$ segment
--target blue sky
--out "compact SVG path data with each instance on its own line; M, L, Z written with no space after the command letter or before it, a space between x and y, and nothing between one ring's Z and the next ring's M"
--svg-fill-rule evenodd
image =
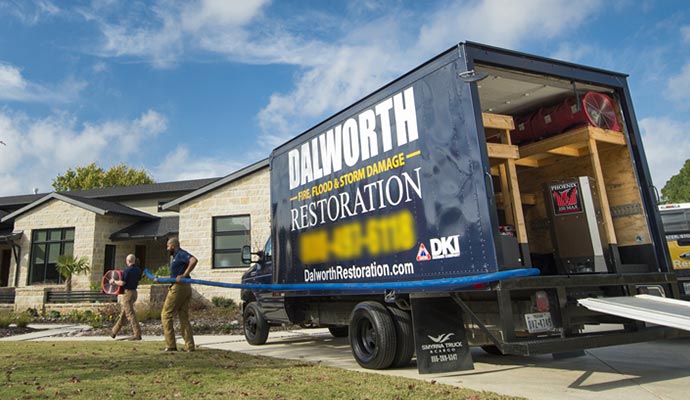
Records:
M120 162L146 169L159 181L221 176L267 156L272 148L462 40L469 40L627 73L655 185L661 188L690 156L690 4L685 1L579 0L398 1L394 0L306 1L227 0L122 2L107 0L73 2L44 0L0 0L0 138L6 145L0 145L0 196L51 191L50 180L67 169L97 161L104 168Z

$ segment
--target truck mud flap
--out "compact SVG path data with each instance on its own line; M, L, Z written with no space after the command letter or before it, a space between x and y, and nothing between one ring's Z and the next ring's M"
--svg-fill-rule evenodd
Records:
M646 295L639 295L635 296L602 298L590 298L578 299L579 304L593 311L599 312L631 319L684 330L690 331L690 302L676 299Z
M412 317L415 340L417 365L419 374L439 373L474 369L470 348L467 341L462 315L462 311L450 297L424 297L416 298L412 297L411 301Z

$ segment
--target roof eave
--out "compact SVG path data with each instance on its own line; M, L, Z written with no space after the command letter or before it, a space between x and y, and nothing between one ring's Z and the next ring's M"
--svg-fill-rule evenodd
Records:
M269 158L266 158L257 162L232 173L227 176L185 195L167 203L163 204L160 208L165 211L179 211L179 206L184 203L200 196L250 174L264 168L269 166Z

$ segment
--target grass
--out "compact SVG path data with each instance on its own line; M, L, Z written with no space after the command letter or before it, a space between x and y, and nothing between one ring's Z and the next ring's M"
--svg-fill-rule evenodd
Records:
M0 391L3 399L144 399L148 400L171 399L373 399L512 399L505 396L409 379L336 369L308 363L253 356L220 350L202 349L192 353L164 353L160 351L161 343L141 342L135 344L120 342L0 342Z

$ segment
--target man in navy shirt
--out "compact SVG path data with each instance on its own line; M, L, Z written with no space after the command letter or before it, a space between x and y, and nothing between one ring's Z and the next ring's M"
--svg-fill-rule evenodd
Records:
M110 283L115 284L124 288L124 294L122 304L122 310L119 318L112 330L111 338L115 338L124 323L129 320L132 330L132 336L127 340L141 340L141 330L135 313L134 304L138 298L137 288L142 275L142 270L136 263L136 258L134 254L129 254L126 258L127 268L123 271L122 280L117 280L111 279Z
M173 324L174 315L177 314L179 319L183 338L184 338L186 351L195 351L195 345L191 325L189 319L189 307L192 296L191 284L179 282L183 278L190 278L190 275L197 263L197 259L186 251L180 248L179 240L175 238L170 238L167 243L167 249L172 258L170 265L170 276L176 280L169 288L161 314L162 324L166 346L164 351L176 351L177 349Z

